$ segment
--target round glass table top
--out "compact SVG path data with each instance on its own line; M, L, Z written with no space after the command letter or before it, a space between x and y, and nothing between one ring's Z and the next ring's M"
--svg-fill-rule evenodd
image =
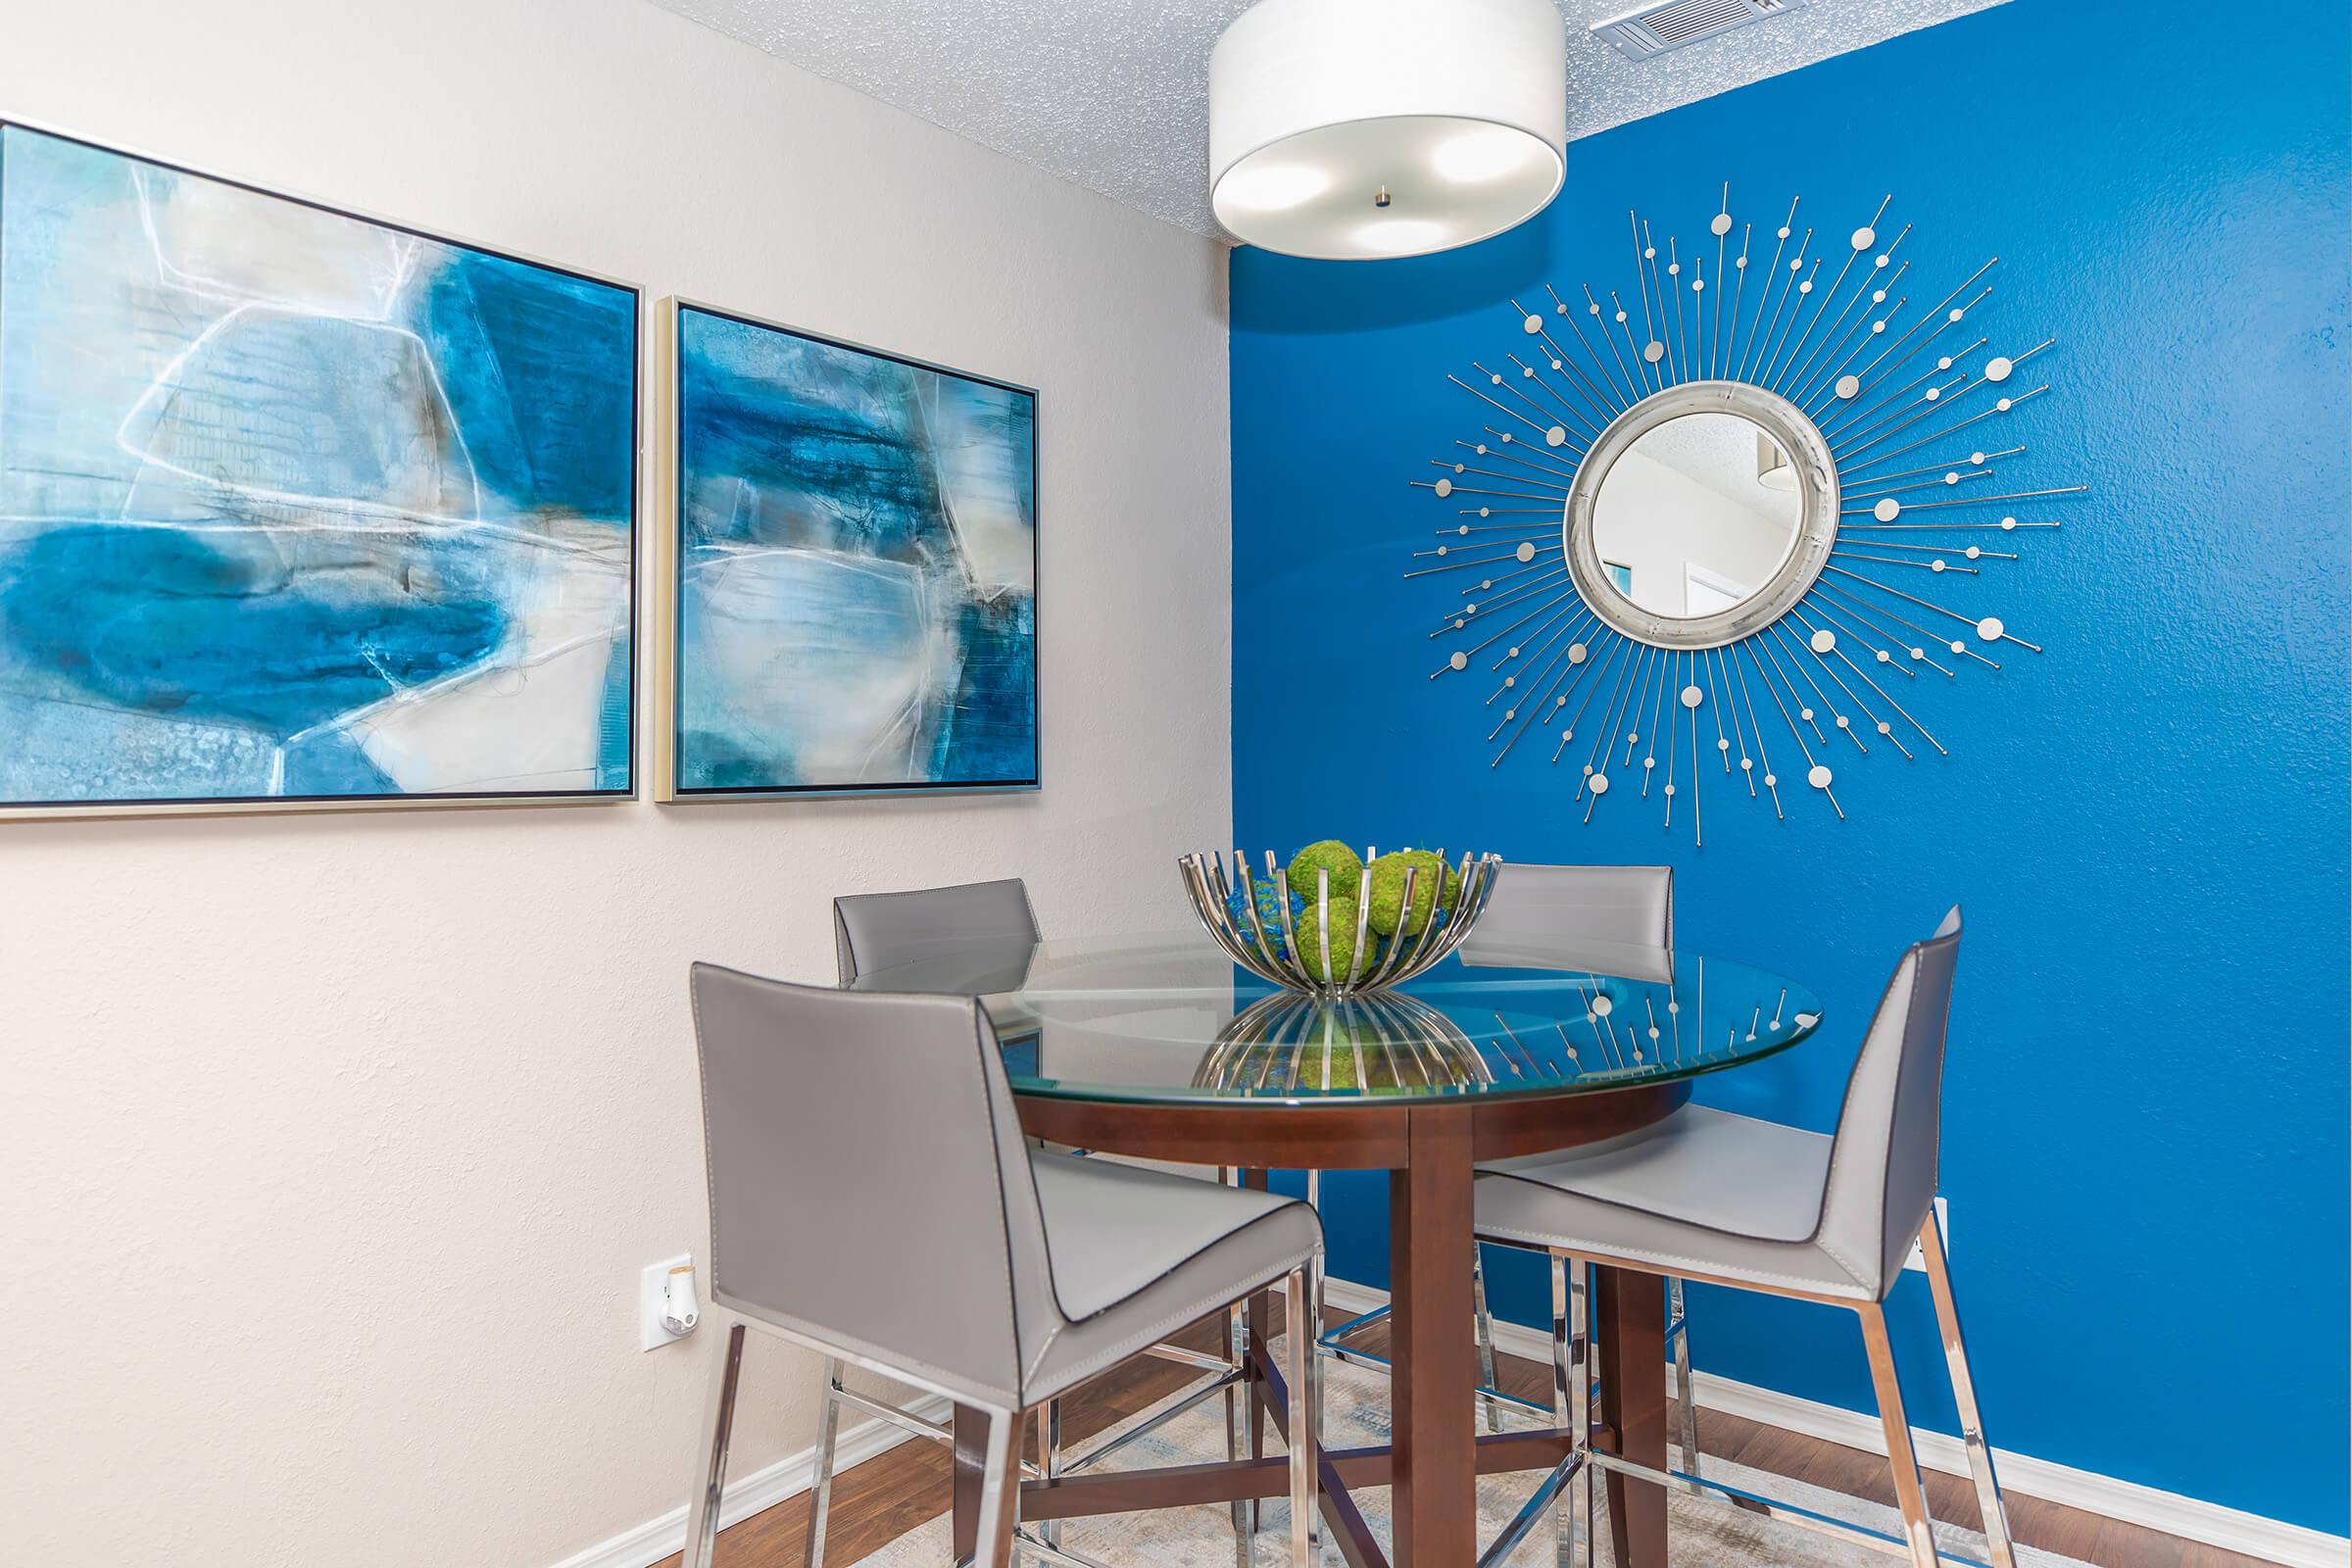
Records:
M1543 1097L1618 1090L1735 1066L1788 1049L1818 1027L1822 1004L1805 988L1741 963L1681 951L1592 945L1573 953L1483 954L1475 965L1453 956L1400 988L1330 1001L1277 989L1238 968L1200 932L1168 935L1048 941L955 941L858 975L853 989L978 996L1003 1038L1012 1090L1018 1095L1129 1102L1269 1102L1293 1103L1478 1097Z

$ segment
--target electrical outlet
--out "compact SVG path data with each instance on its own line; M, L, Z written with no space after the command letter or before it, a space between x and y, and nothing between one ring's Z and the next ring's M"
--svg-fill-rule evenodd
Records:
M669 1274L675 1268L692 1266L692 1254L681 1254L647 1266L641 1272L640 1303L641 1350L651 1350L685 1337L668 1330L663 1321L666 1286Z
M1936 1228L1942 1236L1947 1257L1950 1244L1947 1200L1938 1195L1934 1200ZM1916 1240L1903 1265L1906 1270L1925 1271L1926 1267L1923 1250Z

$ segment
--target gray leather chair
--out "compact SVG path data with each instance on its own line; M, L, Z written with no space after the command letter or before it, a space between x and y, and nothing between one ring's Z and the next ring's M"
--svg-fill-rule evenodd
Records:
M1670 982L1673 940L1673 869L1663 866L1563 865L1506 862L1500 869L1487 906L1457 951L1461 963L1472 966L1585 967L1633 979Z
M840 983L848 987L862 971L916 960L969 947L975 940L1006 939L1008 943L1036 943L1041 933L1022 879L1015 878L916 890L836 897L833 907Z
M1654 1135L1577 1156L1537 1155L1485 1168L1476 1184L1476 1224L1481 1241L1547 1252L1554 1296L1554 1416L1580 1435L1588 1431L1586 1269L1597 1264L1842 1306L1859 1315L1906 1533L1902 1543L1918 1568L1936 1568L1936 1553L1882 1308L1915 1241L1924 1254L1965 1444L1994 1568L2014 1568L2014 1552L1972 1380L1935 1211L1946 1022L1962 926L1955 906L1931 938L1908 949L1894 970L1851 1070L1836 1133L1828 1136L1693 1105L1675 1113ZM1591 1559L1592 1471L1595 1465L1664 1485L1677 1479L1590 1449L1578 1483L1563 1489L1562 1538ZM1839 1534L1854 1528L1782 1509L1779 1516Z
M1306 1203L1131 1167L1035 1153L1022 1139L993 1028L976 1000L801 987L698 962L690 982L701 1067L712 1232L710 1274L712 1301L736 1315L713 1370L707 1436L691 1499L685 1568L709 1568L714 1539L748 1320L826 1356L827 1427L837 1418L841 1368L856 1364L988 1413L976 1568L1009 1568L1021 1472L1016 1449L1024 1412L1150 1347L1176 1325L1198 1320L1282 1280L1293 1325L1304 1322L1308 1271L1322 1249L1319 1221ZM1290 1476L1294 1560L1309 1568L1319 1535L1310 1336L1290 1334Z
M1042 934L1022 879L1010 878L988 882L836 897L833 909L840 985L847 989L868 972L897 969L920 975L929 959L941 960L935 976L961 991L975 963L991 977L976 984L984 991L1015 988ZM1174 1345L1154 1345L1150 1353L1212 1373L1208 1382L1187 1388L1116 1440L1065 1460L1059 1400L1048 1400L1038 1433L1041 1470L1048 1479L1084 1470L1215 1394L1223 1393L1228 1458L1237 1456L1246 1439L1248 1411L1240 1399L1246 1334L1239 1309L1228 1314L1225 1356L1204 1360L1198 1351ZM844 1393L831 1378L822 1410L812 1507L813 1526L806 1568L821 1568L823 1535L829 1507L837 1404L842 1400L951 1444L953 1435L903 1410ZM1252 1500L1232 1505L1239 1568L1248 1568L1250 1539L1255 1535L1256 1507ZM1060 1524L1042 1525L1040 1535L1048 1546L1060 1545ZM1033 1038L1016 1027L1000 1031L1011 1041ZM1037 1149L1067 1156L1075 1152L1040 1142Z

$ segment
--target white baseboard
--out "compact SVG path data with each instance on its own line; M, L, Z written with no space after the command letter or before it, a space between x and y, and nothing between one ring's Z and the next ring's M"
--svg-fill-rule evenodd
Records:
M2003 1490L2132 1524L2291 1568L2345 1568L2352 1559L2352 1540L1996 1447L1994 1457ZM1856 1449L1885 1454L1884 1433L1875 1417L1701 1372L1694 1376L1696 1405ZM1922 1430L1914 1435L1920 1464L1947 1475L1967 1475L1965 1450L1958 1438ZM1547 1365L1551 1354L1548 1335L1520 1325L1497 1321L1496 1348ZM1326 1303L1351 1315L1388 1304L1386 1291L1334 1278L1327 1281Z
M644 1568L683 1549L688 1515L684 1504L564 1560L555 1568ZM726 1528L808 1490L813 1482L815 1450L813 1445L752 1473L728 1480L722 1494L720 1528ZM876 1418L840 1430L836 1453L836 1474L912 1439L912 1434ZM906 1407L925 1420L945 1422L951 1414L951 1401L937 1396L919 1398Z

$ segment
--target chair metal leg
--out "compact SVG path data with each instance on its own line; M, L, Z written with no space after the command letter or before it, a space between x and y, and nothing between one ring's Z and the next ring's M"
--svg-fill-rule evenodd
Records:
M1237 1461L1247 1453L1247 1422L1251 1385L1246 1380L1226 1388L1224 1395L1226 1452L1227 1461ZM1237 1568L1251 1568L1252 1543L1256 1525L1256 1502L1252 1499L1236 1499L1230 1506L1235 1541ZM1238 1302L1226 1309L1231 1365L1238 1370L1246 1365L1246 1329L1242 1306Z
M2017 1568L2014 1548L1974 1385L1937 1218L1932 1206L1919 1235L1970 1470L1975 1484L1984 1533L1987 1539L1993 1568Z
M1883 1310L1875 1303L1857 1308L1887 1446L1895 1492L1915 1568L1937 1568L1937 1552Z
M1592 1568L1593 1553L1594 1494L1592 1488L1593 1467L1590 1458L1592 1371L1586 1269L1583 1260L1555 1250L1549 1254L1553 1322L1553 1402L1556 1421L1571 1432L1572 1452L1586 1457L1560 1493L1556 1556L1560 1568Z
M710 1568L714 1548L741 1370L746 1329L742 1323L733 1324L712 1370L703 1430L707 1438L699 1455L697 1479L689 1503L688 1530L681 1561L683 1568Z
M818 1434L810 1494L811 1502L804 1568L822 1568L839 1422L841 1383L845 1364L838 1358L826 1358L823 1368L823 1386L820 1401Z
M1041 1478L1051 1480L1059 1475L1063 1455L1062 1401L1058 1396L1048 1400L1039 1416ZM1039 1527L1039 1535L1048 1546L1059 1548L1061 1539L1061 1523L1056 1520L1046 1522Z
M1013 1568L1012 1541L1021 1476L1019 1454L1023 1419L1021 1411L987 1411L988 1423L974 1550L968 1568Z
M1237 1459L1249 1452L1249 1423L1253 1415L1254 1380L1246 1380L1226 1393L1228 1459ZM1259 1522L1258 1502L1255 1498L1238 1500L1231 1506L1237 1541L1237 1568L1251 1568L1253 1545ZM1246 1304L1238 1300L1226 1308L1230 1365L1237 1370L1248 1367L1249 1346ZM1235 1188L1244 1186L1244 1172L1239 1166L1221 1170L1221 1179ZM1311 1187L1316 1173L1308 1172Z
M1319 1561L1321 1534L1319 1491L1318 1412L1312 1383L1316 1358L1314 1334L1311 1328L1312 1264L1288 1275L1285 1287L1288 1396L1288 1440L1293 1568L1314 1568Z
M1323 1331L1323 1312L1327 1290L1324 1255L1318 1251L1311 1262L1309 1299L1312 1310L1308 1321L1311 1327L1309 1339L1317 1347L1317 1353L1310 1353L1309 1362L1313 1377L1313 1394L1319 1420L1321 1415L1323 1391L1320 1373L1320 1344ZM1304 1172L1305 1201L1321 1215L1321 1171L1310 1169Z
M1669 1332L1675 1375L1679 1440L1685 1473L1696 1478L1701 1473L1693 1376L1689 1341L1684 1283L1680 1278L1669 1277ZM1703 1490L1694 1484L1689 1489L1694 1494Z
M1324 1254L1317 1250L1307 1270L1307 1309L1305 1317L1307 1348L1306 1367L1312 1403L1319 1433L1324 1416L1326 1396L1321 1337L1325 1325L1327 1279ZM1310 1188L1319 1187L1319 1173L1309 1172Z
M1483 1248L1474 1243L1472 1280L1476 1337L1482 1389L1491 1391L1496 1387L1493 1319L1489 1306L1483 1264ZM1491 1434L1502 1431L1500 1403L1491 1395L1483 1395L1481 1400L1485 1407L1487 1429Z

